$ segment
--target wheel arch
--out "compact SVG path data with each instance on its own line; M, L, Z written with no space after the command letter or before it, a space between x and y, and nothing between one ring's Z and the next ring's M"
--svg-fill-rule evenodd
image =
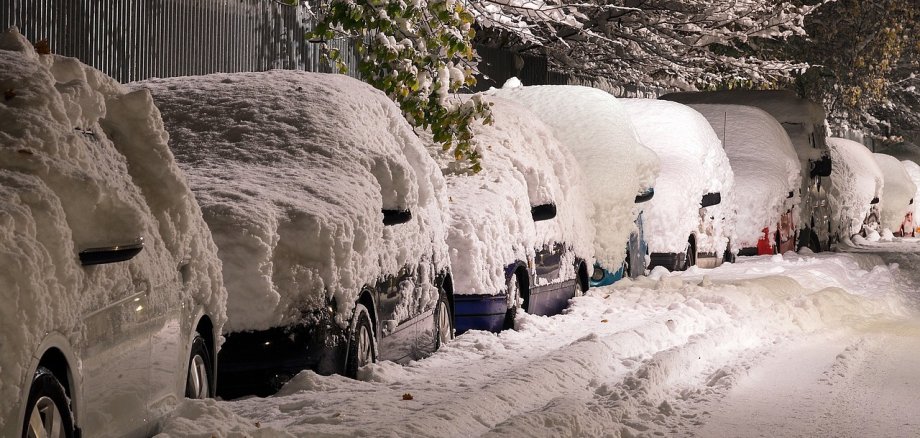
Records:
M79 373L79 362L73 348L65 336L56 332L50 332L44 339L35 352L29 364L21 386L17 419L18 421L9 422L18 434L12 436L18 436L22 434L21 428L26 409L26 404L31 388L31 382L39 367L48 368L61 383L65 390L65 393L70 400L74 428L79 431L81 423L83 394L81 385L82 377Z

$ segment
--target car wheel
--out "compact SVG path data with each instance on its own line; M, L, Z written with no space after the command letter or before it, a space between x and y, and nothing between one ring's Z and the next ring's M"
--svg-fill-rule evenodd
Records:
M23 438L43 437L56 438L72 438L74 434L73 419L68 398L67 398L64 387L51 371L44 367L39 367L33 378L27 402L23 427Z
M191 399L201 399L208 398L213 396L213 390L211 386L213 368L209 350L207 344L204 339L200 334L196 334L191 347L188 369L185 396Z
M638 275L633 275L632 269L631 256L629 249L627 248L623 265L623 278L634 278Z
M435 317L437 333L437 349L454 338L454 331L453 316L451 313L449 304L445 296L441 293L436 310Z
M514 322L516 317L518 306L518 301L520 297L520 284L517 275L512 275L507 285L509 304L506 313L503 325L503 330L508 329L514 329Z
M377 355L373 329L371 323L369 312L365 306L357 303L354 313L348 347L348 354L346 364L346 375L352 378L356 378L359 369L377 360Z
M820 242L818 236L813 232L810 233L808 248L812 251L816 253L822 251Z

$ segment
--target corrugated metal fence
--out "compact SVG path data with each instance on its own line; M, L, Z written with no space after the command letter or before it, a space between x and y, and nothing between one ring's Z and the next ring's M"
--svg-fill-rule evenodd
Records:
M320 45L307 41L306 34L314 25L308 6L292 7L269 0L4 0L0 12L0 24L5 28L16 25L30 41L48 40L52 53L75 57L122 82L126 82L148 78L206 74L216 72L261 71L276 68L330 71L328 64L321 58ZM356 75L354 45L349 40L335 40L328 44L341 50L351 75Z

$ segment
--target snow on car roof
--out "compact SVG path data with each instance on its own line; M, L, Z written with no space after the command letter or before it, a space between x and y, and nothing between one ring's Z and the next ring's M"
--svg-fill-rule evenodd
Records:
M731 197L735 216L732 244L737 248L755 246L762 233L763 228L774 230L781 215L796 203L801 182L801 171L798 158L786 132L776 120L763 110L751 106L716 104L692 104L691 107L705 116L723 144L735 178L734 192L736 196ZM787 201L788 193L792 191L795 197Z
M879 205L881 215L880 222L883 230L898 231L904 219L906 213L913 210L913 206L909 204L916 192L917 188L901 161L890 155L878 153L873 153L875 160L882 172L884 179L884 187Z
M683 252L689 235L698 229L700 222L700 201L703 194L721 192L723 204L710 208L712 217L724 217L723 211L729 203L734 182L733 173L727 156L718 137L704 116L688 106L673 102L649 99L620 99L629 114L641 141L658 154L660 161L660 172L655 187L655 197L646 204L644 225L645 235L651 252ZM716 229L714 241L706 242L704 236L699 236L698 247L700 251L720 251L725 245L728 236L721 237Z
M864 220L869 212L873 198L880 197L883 192L884 180L882 172L868 148L855 141L839 138L827 138L833 164L830 177L831 181L831 187L828 193L828 200L834 215L834 222L841 224L851 235L859 232Z
M229 297L229 331L260 329L283 325L302 317L301 311L319 308L335 297L338 324L346 325L361 287L375 284L381 276L397 274L402 267L431 263L440 271L448 266L443 213L445 202L442 174L393 102L380 92L355 79L338 75L276 70L267 72L223 74L151 80L134 85L149 88L162 112L176 158L187 174L220 250ZM384 227L381 209L410 210L413 218L408 223ZM405 305L411 306L438 299L434 287L420 287Z
M70 334L83 323L82 318L136 289L135 276L141 274L158 288L149 305L163 308L164 302L188 302L204 306L217 330L224 324L226 299L216 248L193 197L166 144L166 134L148 92L129 92L114 80L73 58L38 54L15 27L0 34L0 88L9 92L0 106L0 299L5 304L0 307L0 430L7 419L21 418L9 410L21 402L19 384L32 376L26 376L34 351L50 332ZM133 242L139 237L144 238L144 250L128 262L81 267L78 251ZM187 259L184 288L175 267Z
M620 266L625 256L625 247L631 231L635 230L634 221L638 212L633 202L637 193L655 185L659 164L656 154L640 143L627 114L617 99L602 90L579 86L539 86L517 87L512 83L500 90L491 90L492 94L522 103L551 128L555 135L575 157L588 184L594 208L590 217L596 228L595 255L605 266Z

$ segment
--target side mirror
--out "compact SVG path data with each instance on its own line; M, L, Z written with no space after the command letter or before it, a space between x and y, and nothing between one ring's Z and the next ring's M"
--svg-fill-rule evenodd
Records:
M80 251L79 258L83 266L113 263L127 261L133 258L143 250L144 244L143 238L139 237L135 242L107 247L91 248Z
M875 197L870 201L870 205L878 204L880 201L881 200L877 197Z
M832 170L832 166L831 157L824 155L820 160L816 161L810 161L811 165L811 177L825 177L830 176Z
M654 188L648 188L648 189L639 194L635 197L634 204L638 204L646 202L650 200L654 197Z
M708 193L702 196L700 204L700 208L703 208L720 204L721 202L721 195L719 191L714 193Z
M789 191L787 195L787 199L790 199L794 197L794 191Z
M913 205L914 201L914 200L915 199L911 198L908 205Z
M547 220L555 218L557 214L557 210L555 204L550 203L532 207L531 211L533 220L534 222Z
M383 217L383 222L385 226L388 226L406 223L412 218L411 210L394 210L382 209Z

